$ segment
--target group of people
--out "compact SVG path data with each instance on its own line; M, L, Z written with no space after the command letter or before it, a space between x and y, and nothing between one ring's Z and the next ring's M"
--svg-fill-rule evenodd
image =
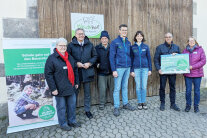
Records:
M49 88L56 100L56 105L59 124L63 130L69 130L73 127L80 127L81 125L76 119L76 104L77 98L81 85L83 85L84 93L84 106L85 114L89 119L93 118L93 114L90 112L91 106L91 95L90 82L94 80L95 73L93 69L97 67L99 98L99 109L103 111L106 101L106 92L109 90L111 101L114 105L113 116L120 116L120 89L122 92L123 109L133 111L137 109L128 102L128 81L130 74L135 80L136 85L137 103L138 101L137 107L139 110L148 108L146 100L147 84L148 76L152 74L152 65L149 46L143 42L146 41L142 31L137 31L134 37L134 45L131 44L127 37L127 25L121 24L119 27L119 33L120 35L109 43L110 37L107 31L102 31L100 38L101 43L95 47L93 45L85 34L84 29L79 28L75 30L75 35L70 43L68 44L66 39L62 38L59 38L56 43L56 47L53 54L50 55L47 60L45 66L45 77L48 83ZM190 110L192 104L191 99L192 84L194 84L194 111L199 113L200 87L201 79L203 76L203 67L206 62L205 52L198 44L194 38L190 36L186 48L183 52L189 54L190 64L190 73L184 74L186 86L186 113ZM176 74L162 74L161 65L161 55L173 54L171 55L173 56L181 53L179 48L180 47L173 43L173 37L171 33L165 33L165 42L157 47L154 57L155 68L158 70L160 78L160 88L159 92L160 98L160 109L161 111L165 110L165 88L167 79L169 80L170 90L170 101L171 105L170 108L180 112L180 108L175 104L176 93L175 88L176 78Z

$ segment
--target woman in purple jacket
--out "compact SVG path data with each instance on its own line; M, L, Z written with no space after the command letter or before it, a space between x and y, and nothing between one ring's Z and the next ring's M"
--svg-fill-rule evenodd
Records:
M191 99L192 83L194 86L194 111L195 113L199 112L200 93L200 86L202 77L204 76L203 67L206 63L206 58L205 53L202 47L198 45L197 41L193 37L189 37L188 42L188 44L183 52L183 53L188 54L189 54L190 73L186 74L184 74L186 87L186 106L185 111L188 112L190 111L191 107L191 103L192 103Z

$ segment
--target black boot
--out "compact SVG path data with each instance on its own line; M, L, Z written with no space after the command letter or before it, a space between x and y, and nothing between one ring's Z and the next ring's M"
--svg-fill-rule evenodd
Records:
M31 119L38 118L38 116L31 115L33 114L31 113L35 110L30 109L26 111L26 119Z
M17 116L24 120L25 118L26 120L26 114L25 117L23 113L21 114L17 114Z

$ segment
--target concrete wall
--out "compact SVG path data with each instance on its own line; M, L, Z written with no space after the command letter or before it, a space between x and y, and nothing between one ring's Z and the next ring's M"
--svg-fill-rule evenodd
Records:
M3 28L3 20L7 18L26 18L26 0L7 0L5 1L0 1L0 89L0 103L5 103L7 101L6 94L6 85L5 87L6 82L5 82L4 65L3 53L2 46L2 41L4 29Z
M0 110L6 110L2 109L8 106L4 106L7 102L7 98L6 83L4 69L4 62L2 44L2 39L5 38L35 38L39 37L38 23L37 8L37 0L7 0L3 1L0 1L0 96Z
M207 56L207 41L206 37L207 27L207 20L206 16L207 12L207 7L206 9L207 1L205 0L195 0L193 1L194 3L194 7L193 18L193 22L194 34L192 34L196 37L199 44L200 45L204 48L206 54ZM205 77L202 80L202 87L207 87L207 65L205 65L204 68Z

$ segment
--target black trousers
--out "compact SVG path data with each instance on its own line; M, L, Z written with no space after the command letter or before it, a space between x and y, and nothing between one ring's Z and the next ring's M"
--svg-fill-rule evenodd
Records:
M76 99L77 97L78 99L78 95L80 91L81 87L81 85L83 85L84 93L84 108L85 112L89 112L91 107L91 95L90 82L81 82L78 89L76 91ZM77 104L77 99L76 100L76 106Z
M175 86L176 82L176 75L160 75L160 88L159 92L160 98L161 103L165 104L165 89L167 80L168 78L170 89L170 93L169 98L170 96L170 101L171 105L175 104L176 94Z

